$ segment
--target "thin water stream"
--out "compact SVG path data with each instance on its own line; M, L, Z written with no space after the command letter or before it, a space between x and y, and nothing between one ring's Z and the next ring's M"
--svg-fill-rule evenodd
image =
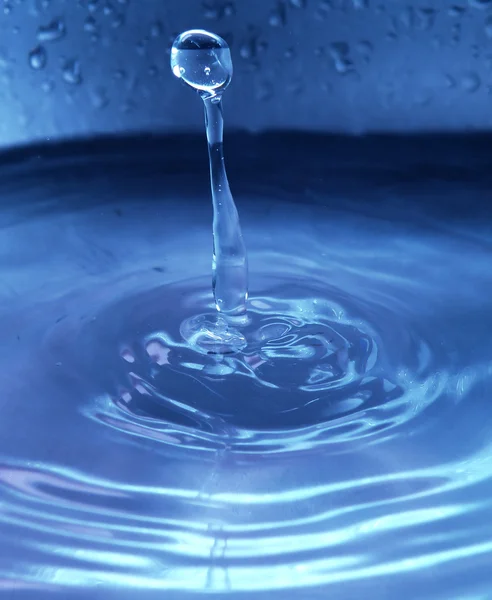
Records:
M336 140L296 136L229 136L229 166L250 260L249 321L241 330L249 344L240 352L222 355L197 352L181 335L183 321L216 310L210 276L211 238L208 175L199 138L103 140L59 147L27 149L1 156L0 193L0 386L0 588L18 597L109 598L188 598L203 594L251 599L276 598L487 598L491 588L492 530L492 366L491 173L481 140Z

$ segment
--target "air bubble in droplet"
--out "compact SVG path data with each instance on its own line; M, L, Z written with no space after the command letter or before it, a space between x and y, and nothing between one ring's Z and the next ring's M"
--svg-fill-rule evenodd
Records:
M65 23L62 19L58 18L52 21L47 25L38 27L37 36L38 41L45 43L59 40L63 38L66 33L66 28Z
M226 42L219 36L203 30L192 30L179 35L172 46L171 55L171 67L175 76L180 78L204 96L215 96L224 91L231 81L233 69L230 51Z
M47 54L45 48L42 46L38 46L32 50L29 54L29 64L33 69L38 70L42 69L46 66L47 60Z

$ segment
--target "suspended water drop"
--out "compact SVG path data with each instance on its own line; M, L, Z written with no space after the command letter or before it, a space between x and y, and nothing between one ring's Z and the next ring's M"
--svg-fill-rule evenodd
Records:
M171 67L175 76L182 79L189 85L200 92L205 99L215 97L226 89L231 80L233 71L232 62L229 47L222 38L202 30L193 30L184 33L175 40L171 53Z
M59 40L63 38L66 34L66 28L65 23L62 19L58 18L51 21L48 25L38 27L37 36L38 41L43 42L50 42Z
M237 210L229 186L225 169L223 149L223 122L221 98L232 78L233 68L229 47L223 38L203 30L192 30L179 35L172 46L171 57L171 67L175 76L181 79L200 94L204 102L206 118L206 129L209 151L211 184L214 214L213 223L213 288L216 308L219 314L225 316L213 321L201 315L181 325L182 335L189 343L205 352L215 351L221 353L240 350L247 343L241 333L230 327L231 321L245 316L248 291L248 262Z
M37 70L42 69L46 66L47 60L47 54L45 48L42 46L38 46L32 50L29 54L29 64L33 69Z

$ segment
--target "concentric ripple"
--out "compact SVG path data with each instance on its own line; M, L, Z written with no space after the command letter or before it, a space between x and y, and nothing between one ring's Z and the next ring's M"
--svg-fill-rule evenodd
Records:
M19 179L20 168L0 178L3 207L0 213L2 283L0 298L2 408L0 414L0 589L50 594L82 591L85 597L159 597L167 591L177 598L186 593L246 594L246 598L430 598L487 597L492 555L492 423L488 406L492 389L491 233L476 220L465 224L430 217L401 195L391 207L371 207L350 194L342 202L328 194L306 194L298 204L279 189L238 195L252 273L248 324L241 329L247 343L241 353L222 355L195 351L182 336L189 319L214 312L210 281L210 210L206 199L185 187L188 178L161 172L161 160L134 165L133 170L120 158L51 162Z

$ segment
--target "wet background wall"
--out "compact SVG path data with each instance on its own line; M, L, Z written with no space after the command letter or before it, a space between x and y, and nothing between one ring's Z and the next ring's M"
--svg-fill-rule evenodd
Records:
M254 131L269 129L297 129L358 134L377 131L464 131L489 129L492 123L492 3L488 0L441 0L413 3L401 0L163 0L0 0L0 145L7 146L32 141L126 131L161 132L202 128L204 119L193 94L185 93L169 73L169 47L176 33L188 28L207 28L223 35L231 45L236 76L225 101L227 126Z

